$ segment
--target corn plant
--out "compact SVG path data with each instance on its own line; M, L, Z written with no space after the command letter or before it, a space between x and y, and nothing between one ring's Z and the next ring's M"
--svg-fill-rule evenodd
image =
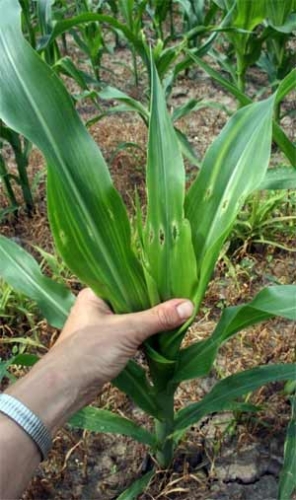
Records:
M284 78L289 71L295 66L295 56L288 43L292 36L296 28L296 12L287 11L285 16L275 17L268 18L265 22L265 43L263 48L263 52L258 63L259 66L267 72L269 80L273 87L275 88L279 81ZM294 8L296 9L296 4Z
M282 65L283 54L280 48L282 41L278 44L279 33L287 18L294 9L294 0L277 1L269 0L259 0L251 2L248 0L214 0L217 5L222 9L226 16L230 8L234 9L230 22L230 26L237 28L237 31L230 31L225 33L232 46L235 54L236 64L236 84L243 93L245 89L246 70L258 61L262 52L263 45L267 39L270 46L270 39L272 46L272 51L277 60L278 68ZM292 23L295 30L295 21L293 17L290 23L287 23L287 30L283 27L283 32L292 33ZM271 26L276 26L276 29L271 29ZM268 28L264 29L267 21ZM280 76L285 76L286 72Z
M296 461L296 455L295 451L296 447L296 396L292 394L290 399L291 403L291 417L287 432L287 438L285 443L284 452L284 459L285 467L282 472L280 476L280 486L281 498L286 499L292 498L292 495L295 490L295 483ZM291 470L291 474L284 473L288 470Z
M35 5L29 0L20 0L20 4L22 8L22 20L23 30L27 37L30 43L33 48L36 48L36 38L35 27L34 25L36 16Z
M187 32L193 29L197 26L207 26L212 23L216 13L218 6L213 2L208 2L209 5L207 7L205 0L176 0L180 7L184 19L183 32ZM191 48L195 45L199 44L199 38L195 37L190 43Z
M25 41L20 28L20 10L17 0L0 0L0 77L2 93L0 116L8 125L33 141L45 156L48 168L47 189L48 213L55 244L66 265L85 283L110 304L116 314L138 311L173 297L183 297L194 301L196 314L199 309L221 249L233 225L236 216L245 198L260 186L268 167L272 133L272 115L276 96L243 108L234 115L206 153L199 174L187 193L185 189L185 171L175 132L166 107L164 95L155 66L151 64L151 94L147 159L147 207L145 219L137 202L136 230L131 239L132 228L123 201L114 187L106 164L100 151L76 113L71 99L58 77ZM286 364L261 366L222 379L202 400L174 412L174 395L179 384L186 380L207 375L211 369L220 346L243 328L275 316L295 319L295 288L291 284L265 288L250 302L225 309L213 333L209 338L182 349L181 343L195 315L185 325L167 334L160 332L143 346L151 378L134 359L113 382L155 421L155 433L151 432L129 420L109 411L88 407L82 410L71 419L70 425L96 431L114 432L128 435L150 446L160 466L166 468L171 464L175 448L188 427L207 414L228 409L250 410L250 406L240 401L240 397L268 382L295 379L296 364ZM0 275L11 285L35 300L50 324L61 327L73 302L73 296L64 286L44 276L31 256L9 239L0 236ZM141 478L127 498L134 498L151 478L153 471ZM291 473L288 465L284 474Z
M164 39L164 34L163 25L169 15L170 21L170 29L171 37L175 36L174 35L174 19L173 4L173 0L168 0L164 2L161 0L149 0L148 11L151 17L158 38L162 40Z
M126 25L130 31L135 37L137 39L141 39L141 31L143 27L143 16L146 6L148 0L143 0L139 1L131 0L127 1L123 0L119 0L118 4L118 8L120 13L124 20ZM131 48L135 81L135 84L138 85L138 79L137 56L137 52L136 45L132 43Z
M53 0L37 0L36 5L36 15L37 27L40 32L40 39L46 39L49 37L52 30L55 19L54 18L54 13L52 8ZM44 52L44 58L48 64L53 65L61 56L59 47L55 39L53 43L48 46ZM36 47L38 49L39 40Z
M93 73L98 82L100 78L101 61L103 54L107 51L107 47L104 41L103 32L100 23L93 21L70 29L69 32L80 49L87 57L90 62ZM76 2L76 16L95 13L97 9L100 12L100 8L93 2L81 1Z
M267 72L269 81L273 89L277 88L279 83L295 66L296 60L294 51L288 46L293 33L296 29L296 2L289 0L283 6L279 3L272 4L268 4L267 16L268 18L265 22L265 46L258 63L261 68ZM279 123L281 116L281 102L276 108L276 118Z

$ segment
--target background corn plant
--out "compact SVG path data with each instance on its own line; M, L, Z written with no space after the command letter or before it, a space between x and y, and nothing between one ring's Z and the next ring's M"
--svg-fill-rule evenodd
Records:
M31 142L21 136L16 132L1 122L0 123L0 178L3 181L10 204L12 209L16 209L19 205L19 204L16 198L14 184L19 185L21 190L23 199L28 213L31 213L34 207L33 196L27 172L31 147ZM7 164L4 153L4 145L8 144L12 149L17 169L17 173L13 174Z
M185 172L176 134L166 107L165 98L155 65L151 63L150 73L151 89L150 108L147 117L149 128L147 159L147 212L144 216L138 203L136 234L132 237L132 228L123 201L114 187L106 164L99 150L76 113L71 98L54 72L25 41L20 28L20 8L17 0L0 0L1 87L3 95L0 110L0 118L11 128L35 143L45 156L48 167L48 214L56 246L68 267L119 313L141 310L172 297L187 297L195 303L195 313L199 309L222 246L230 232L238 212L246 197L264 182L269 161L272 133L272 120L274 105L287 88L287 79L276 94L265 100L243 107L230 120L206 153L199 174L187 193L185 189ZM174 413L174 394L181 381L208 375L221 345L243 328L277 315L293 320L295 316L295 286L282 285L264 289L249 303L225 309L211 337L182 350L179 346L195 316L182 327L165 335L160 332L144 346L151 382L142 367L132 360L113 383L130 396L155 422L155 432L151 433L129 420L107 411L88 407L72 418L71 425L91 430L122 433L149 445L161 467L169 467L174 450L187 428L208 413L230 409L251 410L239 397L270 381L295 379L296 364L262 366L223 379L200 401ZM10 240L0 236L0 275L15 288L35 301L50 324L62 328L74 298L66 287L45 277L32 257ZM292 492L296 482L289 475L292 469L291 450L294 444L289 435L286 451L286 461L281 483L281 495ZM139 491L151 477L151 472L133 487L133 491Z

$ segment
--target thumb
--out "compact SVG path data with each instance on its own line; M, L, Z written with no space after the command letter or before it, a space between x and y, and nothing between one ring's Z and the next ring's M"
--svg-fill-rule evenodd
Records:
M158 333L171 330L181 325L192 316L195 307L191 301L184 299L173 299L160 304L148 310L121 316L121 320L127 321L126 326L127 326L126 331L129 332L129 336L133 337L133 341L139 345L152 335Z

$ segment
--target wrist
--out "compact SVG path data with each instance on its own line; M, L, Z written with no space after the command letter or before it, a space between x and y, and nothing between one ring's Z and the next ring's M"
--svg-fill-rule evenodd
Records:
M20 401L39 417L44 424L52 434L67 421L71 414L76 411L79 399L78 390L73 379L68 371L66 363L61 363L63 360L58 356L55 358L50 352L32 368L30 372L10 387L6 392Z

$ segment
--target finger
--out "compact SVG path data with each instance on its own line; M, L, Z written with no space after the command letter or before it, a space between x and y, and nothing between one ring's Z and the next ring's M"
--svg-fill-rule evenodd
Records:
M90 288L86 288L81 290L78 295L74 307L85 310L89 313L91 312L96 313L101 313L102 315L109 314L114 314L110 308L107 303L97 296Z
M192 316L194 310L194 306L191 301L182 299L174 299L158 305L148 310L141 312L118 316L114 316L112 321L121 322L121 327L122 331L126 331L130 338L134 338L135 342L139 345L152 335L158 333L171 330L181 325Z

